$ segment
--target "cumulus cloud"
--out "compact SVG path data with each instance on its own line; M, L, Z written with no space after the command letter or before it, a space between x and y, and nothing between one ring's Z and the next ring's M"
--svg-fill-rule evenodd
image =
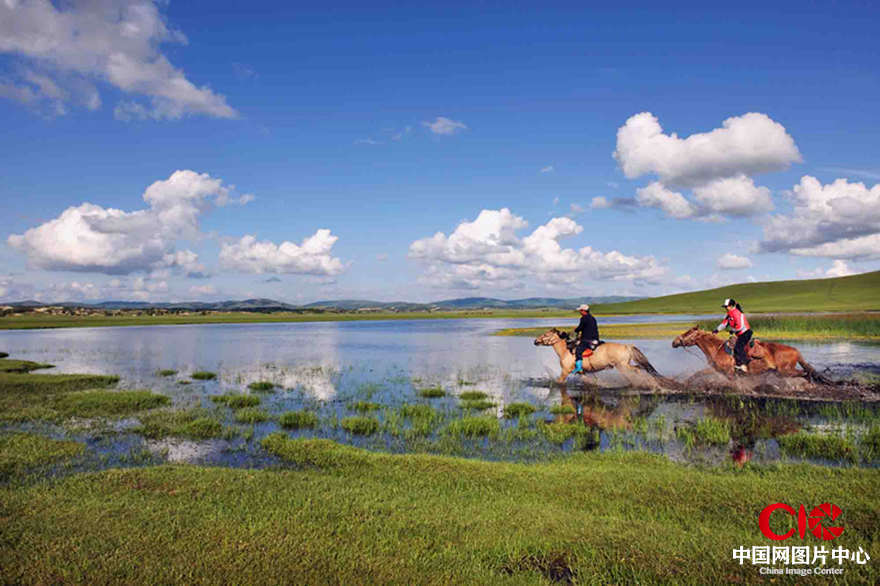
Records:
M752 267L752 261L746 257L729 253L725 253L717 259L717 265L720 269L727 270L731 270L744 269Z
M800 278L814 278L837 277L847 276L857 274L857 271L853 269L843 260L835 260L827 270L822 268L821 267L811 271L798 271L796 275Z
M678 219L690 218L698 214L697 208L686 199L682 194L669 189L659 182L654 182L645 187L637 189L637 192L635 200L638 205L644 207L655 207L661 209L669 216Z
M629 118L617 132L617 146L614 156L627 178L636 178L646 174L656 174L665 185L691 187L716 179L741 175L751 175L784 169L790 164L801 160L801 156L792 138L781 125L762 113L750 113L726 119L721 127L706 133L697 133L681 139L675 133L665 134L656 116L649 112L642 112Z
M146 104L127 98L115 108L117 118L176 119L186 115L199 114L222 118L233 118L238 115L222 95L216 94L207 86L197 86L159 50L163 43L187 44L183 33L169 27L159 9L163 3L146 0L84 0L62 3L58 7L49 0L6 0L0 3L0 53L11 54L27 66L17 80L0 80L0 95L25 103L48 101L61 115L64 104L73 101L92 109L99 107L100 100L92 81L107 83L133 98L146 98Z
M188 250L176 250L176 242L182 238L193 238L199 235L198 217L213 205L230 202L232 186L224 186L221 180L189 170L178 170L165 180L156 181L145 190L143 197L149 208L129 212L88 203L68 208L58 217L21 234L8 236L7 242L13 248L25 254L32 266L50 270L65 270L119 274L151 271L175 267L192 274L204 273L204 267L199 264L197 254Z
M468 127L462 122L453 120L442 116L437 116L433 122L429 121L422 122L422 125L427 127L432 133L442 135L452 135L460 131L466 130Z
M665 275L666 269L658 264L654 257L637 257L625 255L617 251L601 252L589 246L578 249L562 248L559 239L580 234L584 229L569 217L557 217L538 227L525 237L518 236L517 232L527 227L527 221L505 208L499 210L482 210L475 220L461 222L450 235L439 232L430 237L414 241L410 246L409 256L424 263L427 269L422 281L439 287L473 289L484 287L515 288L522 285L525 279L537 279L545 282L570 283L580 279L633 280L653 282Z
M771 217L764 227L764 239L759 245L759 250L765 252L786 251L796 255L825 257L843 259L868 258L880 258L880 183L870 188L861 182L851 183L842 178L824 185L814 177L804 176L791 192L793 210L790 215L778 215Z
M300 245L287 241L277 245L270 241L257 241L254 236L248 235L233 243L223 243L219 256L221 265L226 268L243 272L260 274L269 273L307 274L321 276L330 276L340 274L345 268L341 260L332 256L332 247L339 238L326 229L319 229L311 236L304 239Z

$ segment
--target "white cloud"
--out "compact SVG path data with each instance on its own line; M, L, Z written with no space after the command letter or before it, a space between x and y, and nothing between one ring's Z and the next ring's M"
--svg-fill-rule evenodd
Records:
M851 183L842 178L824 185L814 177L804 176L790 193L794 205L792 215L778 215L771 217L764 227L764 238L758 249L765 252L787 251L797 255L836 258L880 258L880 183L869 189L862 183Z
M655 207L662 210L671 217L678 219L690 218L698 215L698 209L692 204L680 193L672 191L659 182L654 182L645 187L637 189L636 200L637 204L643 207Z
M212 285L204 285L200 286L191 286L189 289L189 294L200 298L203 297L214 296L217 292L216 288Z
M801 156L793 140L783 126L761 113L750 113L726 119L721 126L707 133L697 133L681 139L675 133L665 134L656 117L648 111L630 117L617 133L617 146L614 156L627 178L636 178L646 174L656 174L665 185L691 187L717 179L742 175L751 175L784 169L790 164L801 160Z
M751 216L765 213L773 209L769 188L756 186L752 180L744 175L718 179L694 188L693 193L701 215L707 215L718 214L732 216Z
M837 277L847 276L857 274L857 271L853 269L843 260L835 260L827 270L821 268L821 267L811 271L802 270L797 272L797 277L809 279L814 278Z
M611 201L610 203L607 198L603 196L598 196L591 199L591 209L607 209L612 207Z
M219 255L221 266L230 269L250 273L288 273L330 276L341 273L345 268L341 260L331 255L332 247L338 239L327 229L319 229L299 245L284 240L279 246L269 241L258 242L254 236L246 235L236 242L223 244Z
M31 265L50 270L65 270L121 274L152 271L176 266L187 272L204 273L204 268L197 261L197 254L188 250L177 251L175 246L178 239L198 237L198 217L216 202L229 203L232 186L223 186L222 180L188 170L178 170L166 180L156 181L145 190L143 198L150 208L129 212L88 203L68 208L58 217L19 235L10 235L7 240L10 246L26 255Z
M449 236L440 231L431 237L418 240L410 245L409 257L422 261L427 266L423 282L440 287L474 289L487 287L512 289L523 286L526 279L563 284L590 279L655 281L667 273L653 257L631 257L615 251L605 253L588 246L576 250L563 248L559 243L560 239L582 233L583 228L570 218L557 217L538 227L527 236L521 238L515 233L527 227L527 221L504 208L499 210L482 210L475 220L461 222Z
M118 105L114 113L122 119L142 118L175 119L194 113L223 118L234 118L238 113L226 103L226 99L206 86L196 87L182 71L171 64L159 48L162 43L187 44L184 34L169 27L159 9L163 2L128 0L75 1L56 6L48 0L6 0L0 3L0 53L7 53L41 71L36 73L27 68L19 84L0 83L0 95L24 102L44 99L58 105L73 100L95 110L100 104L100 99L90 81L103 81L131 96L144 96L149 102L149 106L128 100Z
M730 253L726 253L717 258L717 265L720 269L727 270L731 270L744 269L752 267L752 262L747 257L736 255Z
M429 128L432 133L442 135L451 135L468 128L463 122L453 120L442 116L437 116L433 122L425 121L421 123L428 128Z
M548 165L543 167L542 167L539 172L543 174L552 172L555 170L553 165Z

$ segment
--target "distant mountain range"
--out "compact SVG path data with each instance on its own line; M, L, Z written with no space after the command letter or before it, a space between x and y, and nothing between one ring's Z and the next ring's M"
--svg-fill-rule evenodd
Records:
M50 306L81 307L112 310L117 309L173 309L197 311L302 311L319 309L329 311L379 310L390 311L417 311L494 309L574 308L581 304L615 303L642 299L638 297L617 296L561 298L540 297L510 300L482 297L457 298L428 303L419 303L399 301L387 302L353 299L320 301L303 305L294 305L270 299L259 299L233 300L214 302L183 302L159 303L124 301L107 301L98 303L66 302L44 303L32 300L21 301L7 304L16 307L41 307Z

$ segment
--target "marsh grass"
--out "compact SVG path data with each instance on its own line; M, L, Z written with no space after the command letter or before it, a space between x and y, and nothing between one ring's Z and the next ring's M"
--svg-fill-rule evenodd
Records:
M316 414L309 411L302 410L300 411L288 411L280 415L279 420L281 427L292 429L307 428L313 428L317 426L319 421Z
M750 324L757 337L785 339L811 338L828 339L842 338L849 339L880 339L880 313L856 313L850 314L780 316L755 316L749 318ZM700 325L705 329L713 329L720 320L701 321Z
M511 403L504 407L504 416L508 419L518 419L530 415L536 411L536 408L531 404L523 402Z
M223 404L233 409L237 409L245 407L253 407L260 404L261 400L258 396L238 393L225 393L227 394L212 396L211 400L216 403Z
M77 456L83 453L85 449L85 445L79 442L63 440L57 440L30 433L15 433L7 435L0 435L0 480L5 480L14 475L20 475L30 468Z
M148 438L153 439L171 436L184 437L195 439L207 439L222 436L223 428L219 420L209 411L202 409L176 410L167 409L153 411L139 416L141 425L131 430Z
M817 434L802 430L796 433L780 436L777 440L783 453L792 456L838 461L853 462L858 459L858 453L855 445L850 438L835 434Z
M552 406L549 410L550 413L556 415L573 415L577 413L575 409L572 405L565 404L561 405L556 405Z
M376 418L364 416L353 416L341 419L340 425L343 429L355 435L371 435L377 432L380 427L380 423Z
M4 359L0 359L0 372L15 373L25 373L41 369L55 368L54 365L23 360Z
M15 422L22 422L38 420L59 420L64 416L54 406L59 397L71 392L110 386L118 382L118 377L97 375L59 375L0 373L0 421Z
M459 394L460 400L465 401L474 401L487 399L487 394L483 392L479 391L467 391Z
M267 381L257 381L249 384L248 387L251 391L260 392L269 392L273 391L276 385L274 383Z
M160 376L164 377L168 377L176 375L179 371L172 369L160 369L157 374Z
M487 437L494 438L500 433L501 429L500 424L497 418L486 416L474 416L453 420L443 429L443 433L450 436L458 436L470 438Z
M477 399L473 400L464 400L460 402L459 407L464 410L475 410L482 411L496 406L496 404L486 399Z
M367 413L380 410L383 407L379 404L374 402L366 401L358 401L349 406L351 409L360 413Z
M269 414L264 410L254 407L244 407L235 411L234 417L237 422L242 423L254 424L268 421L270 418Z
M418 389L417 393L420 397L427 398L440 398L446 396L446 391L441 387L430 387L426 388Z
M208 371L196 371L191 374L191 378L197 380L213 380L217 377L216 373Z
M716 445L727 445L731 439L730 424L725 420L712 417L698 419L693 429L696 441L701 444Z
M409 439L420 437L426 437L432 434L437 426L443 420L443 414L429 405L417 404L408 404L400 406L397 410L390 413L386 416L386 424L393 435L403 435ZM403 431L400 424L402 420L408 420L410 425Z
M167 405L171 402L169 397L144 390L120 391L93 390L67 393L57 397L52 406L63 416L93 417L100 416L119 416Z

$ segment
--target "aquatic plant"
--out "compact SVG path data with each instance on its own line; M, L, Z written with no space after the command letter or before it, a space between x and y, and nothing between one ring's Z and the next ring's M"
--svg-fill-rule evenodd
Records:
M0 435L0 480L4 480L11 476L23 473L26 469L79 455L85 450L85 445L79 442L53 439L30 433L16 433L8 435Z
M702 418L696 422L693 429L696 441L700 443L714 445L726 445L730 440L730 426L728 422L724 420L712 417Z
M523 416L527 416L535 412L536 408L531 404L523 402L511 403L504 407L504 414L505 418L510 419L518 418Z
M380 425L378 420L372 417L360 416L354 416L350 417L347 417L341 420L340 425L344 430L356 435L370 435L378 431Z
M318 423L318 418L316 414L309 411L302 410L300 411L289 411L282 414L279 418L279 423L282 427L291 429L316 427Z
M253 424L268 421L269 419L269 414L264 410L254 407L245 407L236 410L234 416L236 421L240 423L246 423Z
M253 382L248 385L248 389L258 392L266 392L274 390L275 384L271 382L267 381L256 381L258 382Z
M145 437L154 439L169 436L177 436L198 439L206 439L220 436L223 431L221 423L209 412L203 409L175 410L168 409L152 411L140 416L141 425L132 429L135 433L139 433Z
M549 410L550 413L556 415L573 415L577 413L573 405L566 404L556 405L552 406Z
M164 377L172 376L176 375L179 371L172 369L163 369L158 371L157 375Z
M349 407L353 410L362 413L370 412L379 410L382 406L378 403L366 401L359 401L354 403Z
M439 415L438 411L429 405L419 404L407 404L400 406L398 410L402 417L407 418L432 418Z
M462 409L469 410L485 410L490 408L495 407L495 403L485 399L478 399L474 400L463 400L458 406Z
M192 381L183 379L185 380L181 380L177 381L177 384L180 385L189 385L193 382Z
M244 407L252 407L258 405L261 401L258 396L245 394L231 393L225 393L227 394L214 396L210 397L213 402L223 404L231 408L236 409Z
M196 371L191 374L191 378L197 380L212 380L217 377L216 373L211 372L207 371Z
M145 390L121 391L94 390L67 393L60 396L54 401L52 406L60 413L65 416L93 417L98 416L117 416L154 408L170 404L171 401L169 397Z
M433 387L418 389L417 393L420 397L427 398L438 398L446 396L446 391L441 387L437 387Z
M467 391L460 394L459 398L464 401L472 401L486 399L488 394L480 391Z
M498 435L500 431L500 424L497 418L486 416L476 416L474 417L466 417L452 421L444 428L443 433L452 436L460 436L472 438L483 437L494 437Z
M24 360L0 359L0 372L15 373L25 373L40 369L54 368L54 365Z
M850 439L839 435L829 435L813 433L802 430L796 433L778 437L777 441L782 451L787 455L830 460L847 461L851 462L857 459L856 447Z

